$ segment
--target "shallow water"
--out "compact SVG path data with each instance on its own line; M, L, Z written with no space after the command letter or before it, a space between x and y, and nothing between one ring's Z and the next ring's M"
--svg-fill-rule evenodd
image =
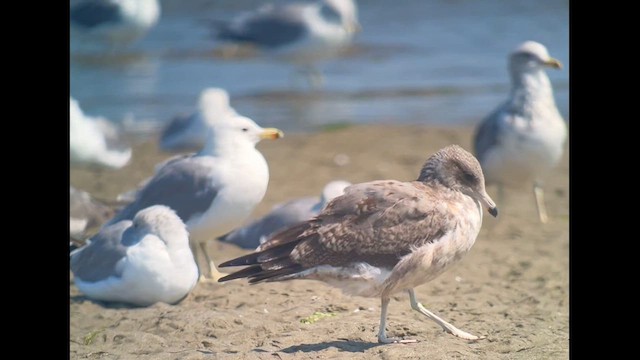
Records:
M321 63L319 67L325 77L325 85L319 90L311 90L296 74L295 68L290 64L259 56L230 59L222 57L218 43L210 37L206 19L227 18L264 3L256 0L219 1L189 0L161 1L162 13L159 23L141 40L121 53L95 55L75 53L71 55L70 72L71 94L87 114L104 116L116 122L124 122L128 131L142 133L154 131L175 114L192 111L201 90L206 87L221 87L230 92L232 105L240 113L250 117L263 126L276 126L287 132L306 132L341 123L399 123L449 125L473 125L505 99L509 87L506 65L508 52L523 40L536 40L546 45L550 54L564 64L562 71L548 70L555 92L556 100L563 116L569 118L569 1L461 0L399 1L377 0L359 1L359 15L363 31L357 35L350 50L340 58Z

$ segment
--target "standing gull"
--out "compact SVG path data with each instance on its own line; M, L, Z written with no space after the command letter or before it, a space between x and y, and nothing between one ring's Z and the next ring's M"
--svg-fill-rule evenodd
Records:
M229 95L224 89L218 88L207 88L201 92L198 102L198 110L189 115L182 115L174 117L163 130L160 136L160 148L165 151L181 151L196 148L200 148L205 145L207 130L206 118L224 120L224 117L238 115L229 103Z
M382 180L356 184L345 189L345 194L332 200L318 216L308 221L290 227L274 235L253 253L222 263L220 267L250 265L219 280L224 281L246 277L252 283L302 279L319 280L342 289L346 294L381 298L381 314L378 338L379 343L415 342L416 341L387 338L385 329L387 312L390 296L397 292L408 291L412 308L439 324L447 332L459 337L472 340L478 337L458 329L424 308L416 299L414 288L433 279L459 260L471 249L481 228L484 206L492 216L497 216L497 208L485 190L483 173L479 163L472 155L457 145L450 145L433 154L425 163L416 181L404 182L393 180Z
M75 39L94 44L105 45L110 47L130 44L142 37L152 27L157 23L161 12L158 0L84 0L73 4L70 8L70 17L71 33Z
M509 70L511 77L511 91L508 99L480 123L476 131L474 139L475 153L481 164L486 175L487 184L498 184L500 202L503 196L503 186L516 187L533 182L533 190L540 222L545 223L549 220L543 198L542 178L560 161L567 136L566 124L556 106L550 81L545 71L547 67L561 69L561 62L550 57L547 50L542 44L529 40L516 48L511 54L509 60Z
M213 21L217 32L216 37L221 40L235 43L252 45L273 55L282 57L306 69L312 76L311 80L317 82L321 81L321 75L312 67L316 61L336 56L344 47L350 43L354 35L360 28L355 0L323 0L312 3L293 3L281 5L268 4L255 11L237 17L230 21Z
M110 168L120 168L126 165L131 159L131 148L123 145L116 127L105 118L87 116L83 113L75 99L70 98L69 121L69 131L70 161L71 165L78 165L82 166L93 165Z
M329 182L324 188L320 197L307 197L291 200L287 202L276 205L271 212L243 227L239 228L220 238L221 241L231 243L247 249L254 249L267 240L270 235L281 229L309 219L319 214L329 201L338 196L343 194L345 188L352 184L346 181L337 180Z
M124 220L105 227L85 246L72 253L70 263L77 288L89 297L96 300L122 302L142 306L146 306L159 302L173 304L184 298L197 283L198 270L189 246L189 235L184 224L172 210L165 206L150 206L138 212L132 220Z
M249 118L237 115L221 121L207 117L208 133L206 144L201 151L195 154L176 156L157 169L154 175L136 194L135 201L128 205L112 219L110 223L132 218L139 211L149 206L158 204L165 205L173 209L187 226L190 236L191 246L200 271L201 280L207 277L215 279L221 277L206 249L206 242L225 234L242 224L265 195L269 179L269 174L267 162L255 146L261 139L277 139L283 136L280 130L273 128L262 128Z

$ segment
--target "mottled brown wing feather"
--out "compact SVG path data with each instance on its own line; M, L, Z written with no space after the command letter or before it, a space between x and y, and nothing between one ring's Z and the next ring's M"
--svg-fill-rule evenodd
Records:
M307 231L317 234L296 246L291 255L292 259L306 268L324 264L335 265L344 261L344 257L353 261L383 262L387 263L371 265L386 265L395 264L399 258L409 253L412 249L438 238L449 230L440 225L450 223L449 219L444 217L447 212L437 211L437 207L442 203L442 192L437 194L434 190L420 182L375 181L352 186L346 194L333 200L318 218L320 225Z
M450 230L445 224L453 224L447 216L451 213L438 208L445 205L444 200L450 193L442 189L438 192L420 182L403 182L387 180L357 184L348 188L346 193L330 202L324 210L316 218L281 231L260 247L257 252L224 263L219 266L260 265L263 271L246 273L253 282L268 280L272 281L287 275L320 265L330 265L337 266L363 261L375 266L393 267L399 259L413 249L438 238ZM220 281L241 277L233 274Z
M224 267L250 265L257 264L261 262L265 262L269 259L288 257L291 251L301 240L298 236L310 227L308 222L303 222L283 230L278 233L268 241L262 244L255 252L233 259L229 260L218 265L218 267Z

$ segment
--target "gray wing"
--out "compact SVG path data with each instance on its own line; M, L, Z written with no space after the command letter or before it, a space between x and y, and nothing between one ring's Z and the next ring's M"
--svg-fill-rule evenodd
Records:
M138 184L136 188L117 195L116 201L120 202L125 204L134 202L137 197L139 192L146 186L147 186L154 177L150 177L143 180ZM164 161L155 165L155 173L164 166L173 162L193 156L195 154L191 153L189 154L179 154L171 157Z
M221 241L232 243L246 249L254 249L260 245L260 240L263 236L267 238L275 232L284 228L309 219L318 214L318 211L314 211L320 199L316 197L308 197L290 201L278 206L268 214L263 217L256 220L243 227L239 228L220 238Z
M119 7L116 3L109 1L89 0L76 5L70 11L70 18L76 25L87 28L91 28L110 23L116 23L121 21L121 15Z
M504 103L483 119L476 129L473 140L474 151L475 155L482 164L483 159L488 150L499 144L500 139L502 132L502 125L504 116L509 116L506 113L508 104Z
M440 211L439 207L443 200L437 192L419 182L404 183L396 181L375 181L367 183L357 184L347 188L345 194L332 200L316 218L293 226L273 235L270 240L261 245L256 252L222 263L220 267L229 266L254 265L220 279L225 281L241 277L249 277L251 284L265 280L276 281L284 276L322 265L342 266L349 263L366 262L374 266L391 268L397 264L401 257L411 252L414 248L436 240L454 228L456 224L453 213Z
M122 244L122 240L125 235L125 231L131 227L132 221L126 220L103 228L100 232L91 238L89 244L77 250L71 255L70 264L74 276L85 281L99 281L107 278L111 276L120 276L116 268L117 263L126 256L127 247Z
M217 38L223 40L252 43L258 46L269 48L275 48L292 43L305 36L308 30L305 22L302 16L302 9L298 6L293 6L275 6L266 11L259 11L254 14L226 24L217 24L218 29Z
M194 216L205 212L211 205L219 191L212 183L211 169L198 161L196 156L183 157L179 155L176 160L170 161L156 171L154 176L138 193L136 200L127 206L108 223L113 223L125 219L132 219L138 211L153 205L164 205L170 207L186 223Z

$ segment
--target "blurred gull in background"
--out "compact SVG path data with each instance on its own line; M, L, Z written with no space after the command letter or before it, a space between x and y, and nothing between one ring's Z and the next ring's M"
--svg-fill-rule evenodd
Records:
M352 183L338 180L330 182L324 186L321 197L307 197L295 199L287 202L275 205L270 213L220 238L221 241L231 243L247 249L254 249L267 240L270 235L281 229L309 219L319 214L326 204L334 198L343 194L345 188Z
M207 88L201 92L198 102L198 109L190 115L180 115L173 118L162 131L160 138L160 148L165 151L180 151L197 149L203 147L206 140L207 134L207 126L205 118L209 118L211 122L217 119L223 119L228 116L233 116L238 115L229 103L229 95L224 89L218 88Z
M198 271L193 255L189 248L189 235L184 224L174 211L165 206L152 206L138 212L132 220L124 220L105 227L89 241L87 245L71 253L70 263L76 285L80 291L95 300L120 302L141 306L147 306L159 302L173 304L184 298L197 283Z
M269 172L267 162L255 146L261 139L277 139L283 136L280 130L272 128L262 128L249 118L238 115L223 118L211 117L205 112L208 133L206 143L199 153L187 155L178 155L164 162L164 165L158 166L153 177L147 181L143 187L135 193L135 200L110 220L109 224L134 217L137 212L149 206L159 204L171 207L185 223L190 233L191 246L200 271L201 279L209 278L218 279L221 275L217 270L206 248L206 242L225 234L242 224L265 195L269 179Z
M70 164L79 166L94 165L112 168L120 168L126 165L129 161L131 157L131 149L122 145L116 126L106 119L87 116L83 114L76 100L70 98L69 124L70 134Z
M355 33L360 30L355 0L323 0L315 3L293 3L281 5L267 4L255 11L243 14L229 21L219 20L214 20L213 24L217 39L238 44L249 44L292 62L303 68L309 74L312 85L320 85L323 80L320 73L313 67L314 63L320 60L337 56L344 47L350 43Z
M96 199L86 192L70 186L70 237L72 241L72 247L81 245L84 241L93 231L97 231L105 222L115 214L116 209Z
M482 166L488 184L497 184L499 192L499 202L503 203L503 186L518 187L532 182L539 219L543 224L548 221L541 179L560 161L567 136L567 126L556 106L550 81L544 68L561 69L561 63L549 55L545 45L532 41L526 41L520 45L509 55L509 70L511 78L511 90L508 100L502 104L492 113L481 122L476 131L474 139L475 152Z
M72 39L76 39L85 43L111 48L128 45L145 35L149 29L157 23L161 12L158 0L85 0L73 3L70 7L70 22Z

